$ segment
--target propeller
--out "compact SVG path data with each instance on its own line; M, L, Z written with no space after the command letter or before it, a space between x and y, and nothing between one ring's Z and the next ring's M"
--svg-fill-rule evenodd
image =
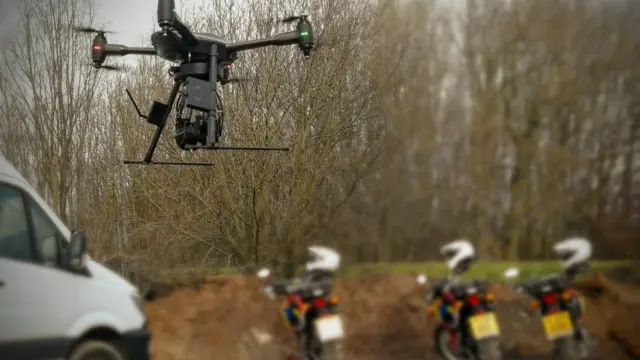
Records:
M313 32L312 26L308 19L308 14L302 14L300 15L295 15L286 17L280 20L280 22L285 24L297 21L296 30L299 36L299 41L298 45L299 49L303 52L304 56L308 58L310 54L314 47Z
M107 70L120 71L125 69L122 67L111 65L102 65L97 69L103 69Z
M104 70L113 71L120 71L124 70L124 68L119 66L109 65L101 65L93 64L89 64L87 65L93 67L97 70L104 69Z
M299 15L294 15L286 17L285 18L280 20L281 23L290 23L296 21L302 20L306 20L309 15L307 14L303 14Z
M100 34L113 33L112 31L100 30L91 27L79 26L75 26L72 28L76 31L84 33L96 33Z

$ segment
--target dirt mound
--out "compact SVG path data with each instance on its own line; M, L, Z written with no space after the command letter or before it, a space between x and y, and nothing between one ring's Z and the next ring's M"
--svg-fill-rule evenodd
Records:
M238 276L209 278L198 290L182 289L148 305L149 323L153 333L152 352L155 360L190 359L242 360L256 359L289 359L295 343L293 337L285 327L280 312L280 301L268 299L258 291L261 282L255 278ZM426 288L417 285L413 277L401 275L372 275L337 283L336 295L340 297L347 335L344 346L348 359L371 360L396 359L435 359L432 338L435 324L427 318L427 310L422 298ZM594 341L598 359L637 359L640 355L640 340L633 328L640 320L640 288L614 283L600 276L576 285L587 299L586 324ZM503 332L502 340L508 359L541 359L547 357L551 346L543 337L539 317L525 315L526 299L509 291L508 287L495 283L492 288L498 298L498 314Z
M153 334L152 345L153 358L167 360L212 359L260 359L256 354L260 353L267 354L264 348L259 351L251 351L258 345L261 335L268 334L276 337L270 341L285 349L293 345L293 337L288 333L278 312L278 303L270 301L257 291L259 287L259 281L254 278L238 276L236 277L219 277L206 280L198 290L184 289L176 291L166 297L147 305L149 324ZM284 353L283 349L272 349L270 353Z
M606 277L620 283L630 284L640 286L640 261L626 266L621 266L605 271L604 274Z

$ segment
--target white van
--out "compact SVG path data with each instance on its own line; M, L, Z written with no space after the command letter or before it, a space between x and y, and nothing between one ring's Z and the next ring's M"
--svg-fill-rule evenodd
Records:
M82 231L70 231L0 152L0 360L39 359L102 360L145 360L149 358L148 352L150 337L143 309L143 302L137 289L123 278L89 258L86 252L86 241Z

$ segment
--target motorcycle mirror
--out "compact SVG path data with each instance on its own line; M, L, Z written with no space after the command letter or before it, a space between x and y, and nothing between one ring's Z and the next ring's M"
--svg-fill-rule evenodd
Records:
M503 276L508 279L512 279L518 277L520 273L520 271L518 268L514 267L510 267L504 271Z
M270 270L267 268L263 268L259 270L256 275L260 278L265 278L269 276L270 274Z
M260 291L270 299L275 299L275 295L273 289L274 288L270 285L266 285L268 286L264 286Z
M417 280L418 284L422 284L421 285L426 283L428 279L426 275L422 274L419 274L416 278L416 282Z

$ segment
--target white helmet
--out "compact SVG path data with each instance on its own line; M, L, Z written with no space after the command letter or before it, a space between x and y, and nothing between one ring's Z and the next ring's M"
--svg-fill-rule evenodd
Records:
M564 268L568 269L575 266L580 265L588 260L592 254L592 245L586 238L572 237L556 243L553 247L553 251L559 258Z
M468 240L460 239L449 243L441 247L440 252L446 259L446 265L451 271L457 274L465 272L475 256L475 250L472 244Z
M312 260L306 263L306 268L308 271L315 270L323 270L332 272L338 270L340 264L341 258L340 254L333 250L329 248L321 246L311 246L307 248Z

